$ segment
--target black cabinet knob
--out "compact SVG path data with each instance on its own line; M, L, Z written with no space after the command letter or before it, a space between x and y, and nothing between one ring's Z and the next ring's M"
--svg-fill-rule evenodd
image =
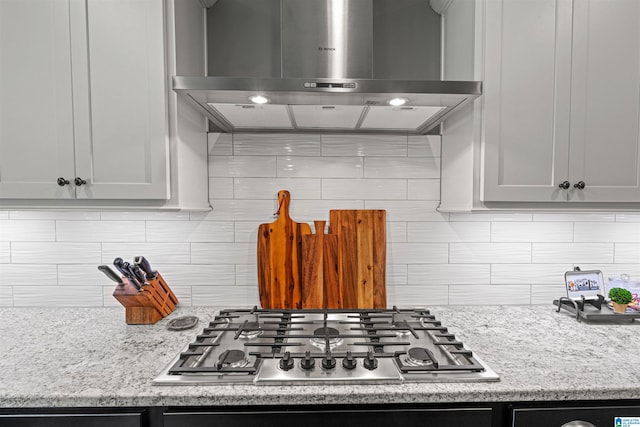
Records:
M584 181L579 181L578 183L574 184L574 186L573 187L580 190L584 189L586 185Z
M81 177L76 177L74 180L74 182L76 186L80 186L86 184L87 182L86 180L79 178Z
M60 177L57 180L57 184L60 186L64 186L70 183L70 181L65 179L66 178Z
M570 182L565 180L561 183L560 183L558 187L562 189L568 189L570 186Z
M311 357L310 353L311 352L307 351L304 357L301 361L301 365L302 369L307 370L312 370L315 366L315 359Z
M286 371L291 370L294 366L294 360L291 356L290 352L288 351L287 351L282 358L279 363L280 368Z

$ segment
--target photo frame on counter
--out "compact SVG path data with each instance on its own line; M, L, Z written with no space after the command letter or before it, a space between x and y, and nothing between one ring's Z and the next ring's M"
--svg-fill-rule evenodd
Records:
M592 270L590 271L571 271L565 272L565 286L568 298L575 301L586 300L597 300L599 295L604 295L604 281L602 273L600 270Z

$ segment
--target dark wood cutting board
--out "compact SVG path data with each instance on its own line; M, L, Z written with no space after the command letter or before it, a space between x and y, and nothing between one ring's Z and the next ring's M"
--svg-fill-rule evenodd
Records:
M302 308L307 309L339 308L340 298L338 291L337 236L332 234L324 234L326 221L316 220L314 224L316 233L302 236Z
M263 308L286 309L298 309L302 307L301 281L302 277L301 261L302 245L302 236L311 234L310 224L294 222L289 215L290 193L286 190L280 190L278 194L278 218L274 222L260 225L258 229L257 244L257 266L260 303Z
M330 228L332 233L338 235L338 270L339 292L342 299L340 308L386 308L386 210L330 210Z

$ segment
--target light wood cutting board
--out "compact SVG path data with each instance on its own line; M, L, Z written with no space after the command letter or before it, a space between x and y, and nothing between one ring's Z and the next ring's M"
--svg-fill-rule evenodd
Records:
M258 229L257 244L257 259L258 281L260 303L263 308L286 309L298 309L302 307L301 281L302 272L301 268L302 236L311 234L310 224L294 222L289 215L290 193L286 190L280 190L278 194L278 218L274 222L260 225Z
M338 235L338 270L339 292L341 296L341 308L386 308L386 210L330 210L330 233Z

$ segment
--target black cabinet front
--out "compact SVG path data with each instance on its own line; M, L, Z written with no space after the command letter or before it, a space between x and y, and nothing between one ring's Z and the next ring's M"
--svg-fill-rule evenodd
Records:
M388 408L380 409L376 407L368 408L340 409L328 407L302 409L290 408L283 409L211 411L187 411L178 409L166 411L164 415L164 427L212 427L216 426L233 427L281 427L285 425L296 425L308 427L351 427L361 425L377 425L390 427L492 427L492 408L471 408L467 407L453 408Z
M43 411L42 413L30 413L26 414L10 413L4 413L0 412L0 427L139 427L143 426L143 417L142 413L116 413L110 414L88 413L65 413L47 412Z
M597 427L618 427L637 426L637 423L632 423L632 419L640 419L640 406L587 406L583 407L561 407L539 408L513 408L513 420L512 427L560 427L573 421L582 421L590 423Z

